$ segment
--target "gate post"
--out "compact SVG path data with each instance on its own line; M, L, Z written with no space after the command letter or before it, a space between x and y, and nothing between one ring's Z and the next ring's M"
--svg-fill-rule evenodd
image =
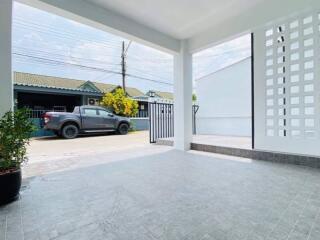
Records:
M191 145L192 137L192 55L188 49L188 43L186 39L181 42L181 48L179 54L174 56L174 114L175 112L174 121L174 148L181 150L189 150Z

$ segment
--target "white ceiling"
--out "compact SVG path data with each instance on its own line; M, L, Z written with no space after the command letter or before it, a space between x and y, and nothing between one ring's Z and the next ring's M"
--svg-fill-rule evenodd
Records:
M203 32L210 27L216 25L216 26L236 16L240 16L258 4L266 0L85 0L107 9L113 11L134 21L179 39L184 39L192 37L199 33Z

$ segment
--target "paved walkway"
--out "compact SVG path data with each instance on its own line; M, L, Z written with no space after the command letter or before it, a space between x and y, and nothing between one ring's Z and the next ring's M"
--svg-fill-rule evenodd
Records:
M115 239L124 240L151 240L155 239L168 240L203 240L207 239L222 240L255 240L266 239L271 240L292 239L307 240L319 240L320 232L320 174L319 170L246 159L237 159L224 156L224 161L218 155L196 152L180 152L165 146L155 146L150 145L136 149L123 150L117 154L99 152L89 155L69 157L72 161L97 163L88 166L82 165L40 176L24 179L24 185L20 200L0 209L0 240L38 240L42 239L71 240L103 240Z

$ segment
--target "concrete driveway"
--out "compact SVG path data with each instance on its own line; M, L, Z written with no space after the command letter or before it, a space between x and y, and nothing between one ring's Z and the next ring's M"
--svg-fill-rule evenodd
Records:
M32 139L28 151L29 160L27 165L23 168L24 172L23 176L26 177L37 176L59 171L65 171L65 170L104 163L111 161L116 161L125 159L129 157L142 155L157 152L159 148L157 146L150 148L148 131L140 131L138 132L134 132L127 135L112 135L114 134L95 136L84 136L71 140L67 140L55 137L51 137Z
M55 137L36 138L32 139L29 147L28 148L28 155L30 159L30 163L52 160L63 159L70 156L89 155L93 153L98 153L118 151L122 151L126 149L130 149L144 146L149 145L149 136L147 131L140 131L138 132L134 132L127 135L118 135L114 134L93 136L82 136L75 139L68 140Z

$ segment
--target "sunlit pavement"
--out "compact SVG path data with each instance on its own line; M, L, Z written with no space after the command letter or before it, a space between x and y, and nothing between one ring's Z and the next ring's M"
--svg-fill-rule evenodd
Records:
M33 138L28 149L28 154L29 160L23 169L25 178L27 177L41 175L55 171L61 171L76 167L87 166L105 162L114 161L124 159L128 156L143 154L147 154L150 148L148 131L140 131L138 132L134 132L127 135L118 135L114 134L93 136L82 136L75 139L67 140L55 137ZM155 152L156 147L151 149ZM97 156L102 156L105 154L103 158Z

